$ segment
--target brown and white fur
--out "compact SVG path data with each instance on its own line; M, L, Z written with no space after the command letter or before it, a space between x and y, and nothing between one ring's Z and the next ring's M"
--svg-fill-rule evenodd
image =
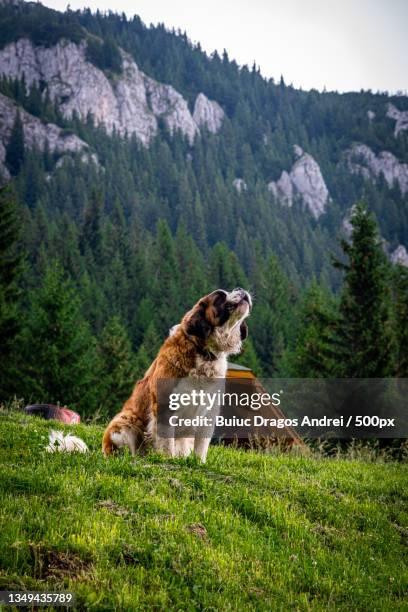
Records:
M203 297L186 314L178 325L174 326L142 380L137 382L131 396L125 403L120 413L115 416L109 424L104 434L102 448L104 454L108 455L121 446L128 446L133 455L149 441L157 449L161 450L172 456L186 456L193 451L205 462L210 438L159 439L157 435L157 380L165 379L201 378L208 381L225 377L227 370L227 357L241 352L242 342L247 336L248 330L245 320L249 314L252 306L250 294L239 287L231 291L217 290Z

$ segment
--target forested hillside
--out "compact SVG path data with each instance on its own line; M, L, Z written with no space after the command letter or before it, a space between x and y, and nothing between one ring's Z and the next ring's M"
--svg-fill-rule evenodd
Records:
M128 392L132 380L146 369L168 330L201 295L218 287L244 286L255 293L255 306L250 321L250 336L242 361L263 375L407 375L406 349L402 340L408 319L408 270L399 264L408 264L408 97L366 92L344 94L297 90L283 81L265 80L256 65L240 67L225 54L208 56L183 33L167 31L164 26L146 27L138 17L71 11L62 14L33 3L4 3L0 7L0 166L6 188L1 195L0 241L4 262L1 279L0 326L3 358L2 399L16 394L28 401L60 401L79 408L85 414L114 412ZM374 356L358 343L358 334L367 327L367 320L352 326L353 312L366 310L369 330L368 342L375 339ZM373 290L366 304L358 302L359 290L352 275L356 269ZM84 73L96 84L88 105L83 89ZM56 84L54 76L74 57L68 76ZM363 199L370 213L353 205ZM357 355L351 370L348 350ZM352 247L346 242L354 226ZM360 265L368 256L372 266ZM376 316L366 309L375 304Z

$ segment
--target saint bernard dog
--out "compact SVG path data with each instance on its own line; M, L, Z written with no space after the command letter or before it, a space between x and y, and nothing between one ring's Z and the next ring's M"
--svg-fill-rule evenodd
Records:
M248 328L245 320L250 313L252 302L250 294L241 288L237 288L230 292L219 289L201 298L191 310L187 312L179 324L174 326L142 380L137 382L130 397L125 403L121 411L110 422L104 434L102 446L103 453L107 456L121 446L128 446L133 455L147 443L171 456L186 456L193 452L205 463L212 432L208 438L198 437L177 439L171 438L165 440L157 435L157 418L158 412L157 381L163 379L185 379L191 377L208 381L225 378L227 371L227 356L241 353L243 339L247 338Z

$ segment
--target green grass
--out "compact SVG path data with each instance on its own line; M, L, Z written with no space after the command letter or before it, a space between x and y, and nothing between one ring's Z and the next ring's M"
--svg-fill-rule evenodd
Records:
M206 466L191 460L169 460L152 454L134 459L126 452L106 461L99 450L103 428L83 425L69 428L16 413L0 412L0 496L1 502L0 589L30 590L71 589L76 593L78 609L107 610L407 610L408 477L406 465L308 457L279 454L274 456L217 447L211 448ZM80 434L92 451L87 455L44 452L49 430L56 427Z

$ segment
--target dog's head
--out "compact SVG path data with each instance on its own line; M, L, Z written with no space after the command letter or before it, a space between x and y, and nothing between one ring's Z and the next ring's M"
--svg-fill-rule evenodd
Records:
M230 292L219 289L201 298L191 310L184 317L181 324L185 333L199 340L202 346L211 351L218 352L222 351L232 355L240 352L242 341L248 336L248 328L245 321L252 307L252 300L250 294L241 288L237 288Z

